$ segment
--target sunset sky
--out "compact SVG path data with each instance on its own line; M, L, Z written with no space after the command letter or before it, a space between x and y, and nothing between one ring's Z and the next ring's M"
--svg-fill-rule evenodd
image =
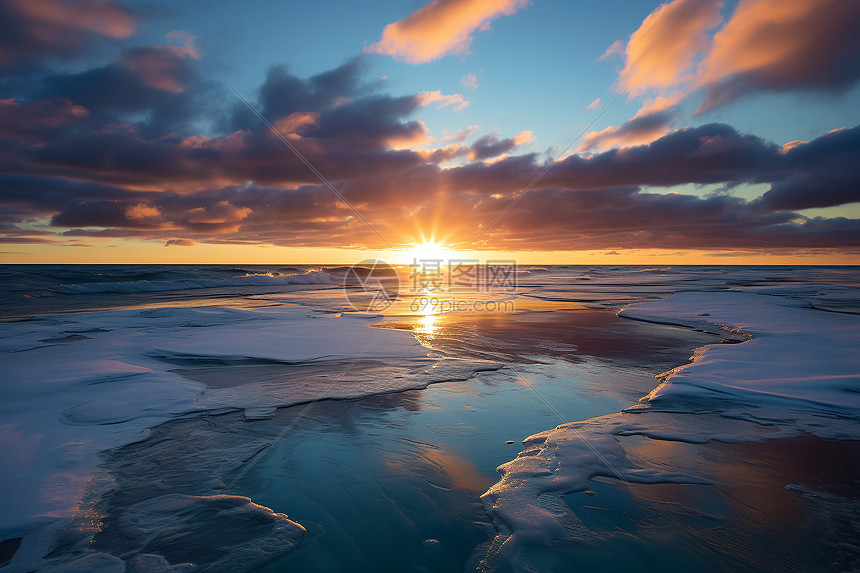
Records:
M433 240L474 258L516 257L521 263L649 264L659 263L860 263L860 3L855 0L675 0L664 4L643 1L465 0L347 2L207 1L0 0L0 262L349 263L371 255L391 259L411 244ZM303 162L232 90L248 101L308 163Z

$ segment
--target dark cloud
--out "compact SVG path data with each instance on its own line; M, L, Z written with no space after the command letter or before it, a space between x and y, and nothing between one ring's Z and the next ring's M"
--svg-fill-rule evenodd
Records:
M359 56L350 59L339 67L305 79L290 73L288 66L282 64L273 66L269 70L264 82L258 92L257 108L263 116L273 121L296 112L318 112L346 102L352 98L368 94L374 90L374 84L365 82L363 76L367 66L366 56ZM227 128L229 132L244 129L257 129L261 120L240 101L232 106L231 118Z
M854 128L836 130L809 143L796 145L786 151L783 157L784 162L792 168L786 177L773 183L770 189L759 199L763 207L770 210L785 209L800 209L837 206L854 202L860 202L860 173L855 167L860 161L860 126Z
M98 38L123 39L132 35L136 28L136 21L129 9L118 2L107 0L0 0L0 67L16 67L47 56L69 59L77 54L88 41Z
M269 71L265 81L259 91L259 101L264 115L275 118L284 116L297 111L318 111L331 107L345 99L366 93L369 89L362 78L367 67L366 60L362 55L351 59L337 68L322 73L305 80L289 73L287 66L283 65L273 66Z
M507 153L515 149L518 145L513 138L500 139L494 134L489 134L479 138L469 147L469 159L476 161L481 161Z
M767 212L758 209L755 204L737 198L719 197L704 198L690 195L645 193L632 189L597 190L544 190L526 196L486 237L486 244L527 247L538 245L545 249L586 250L605 248L641 249L645 248L688 249L857 248L860 244L860 221L848 219L809 219L787 211ZM500 200L495 207L500 210L505 204Z
M786 209L797 210L837 206L860 201L860 174L843 174L835 175L817 174L801 174L773 184L769 190L761 197L760 202L763 207L770 210Z
M740 134L730 126L722 124L709 124L703 126L678 130L645 145L621 149L614 149L588 157L572 155L556 164L540 181L540 186L585 189L639 185L663 187L691 183L697 184L771 182L791 169L790 163L780 152L780 147L755 136ZM523 155L509 158L491 165L471 164L452 170L449 176L455 185L490 194L512 192L525 188L543 167L536 164L536 155Z
M38 101L53 98L64 98L83 108L104 124L132 123L146 135L156 137L176 132L190 133L195 122L209 112L213 86L200 78L194 63L195 54L192 49L173 46L148 46L128 50L119 59L104 66L77 73L48 75L35 83L29 93L22 94L24 99Z
M164 247L172 246L195 246L195 241L188 239L170 239L165 242Z

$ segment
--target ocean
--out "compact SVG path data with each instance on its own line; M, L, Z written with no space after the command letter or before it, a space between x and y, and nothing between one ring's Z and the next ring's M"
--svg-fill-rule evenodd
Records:
M10 570L225 571L577 571L588 569L643 571L842 571L860 567L857 539L860 507L860 271L855 267L732 266L526 266L457 269L289 264L281 265L8 265L1 267L0 458L1 462L0 567Z

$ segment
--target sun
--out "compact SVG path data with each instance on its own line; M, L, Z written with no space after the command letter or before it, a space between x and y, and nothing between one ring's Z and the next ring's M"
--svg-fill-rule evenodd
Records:
M448 264L457 257L457 252L446 247L442 244L431 240L425 240L421 243L413 243L412 246L398 253L398 259L401 264L409 264L425 262L433 262L438 261L442 264Z

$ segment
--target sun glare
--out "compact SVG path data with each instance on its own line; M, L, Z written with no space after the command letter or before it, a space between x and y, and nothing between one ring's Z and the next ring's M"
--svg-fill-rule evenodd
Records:
M441 261L442 264L448 264L453 259L457 258L457 253L438 242L425 240L421 243L415 243L409 248L401 252L398 258L400 263L405 264L411 264L417 262Z

